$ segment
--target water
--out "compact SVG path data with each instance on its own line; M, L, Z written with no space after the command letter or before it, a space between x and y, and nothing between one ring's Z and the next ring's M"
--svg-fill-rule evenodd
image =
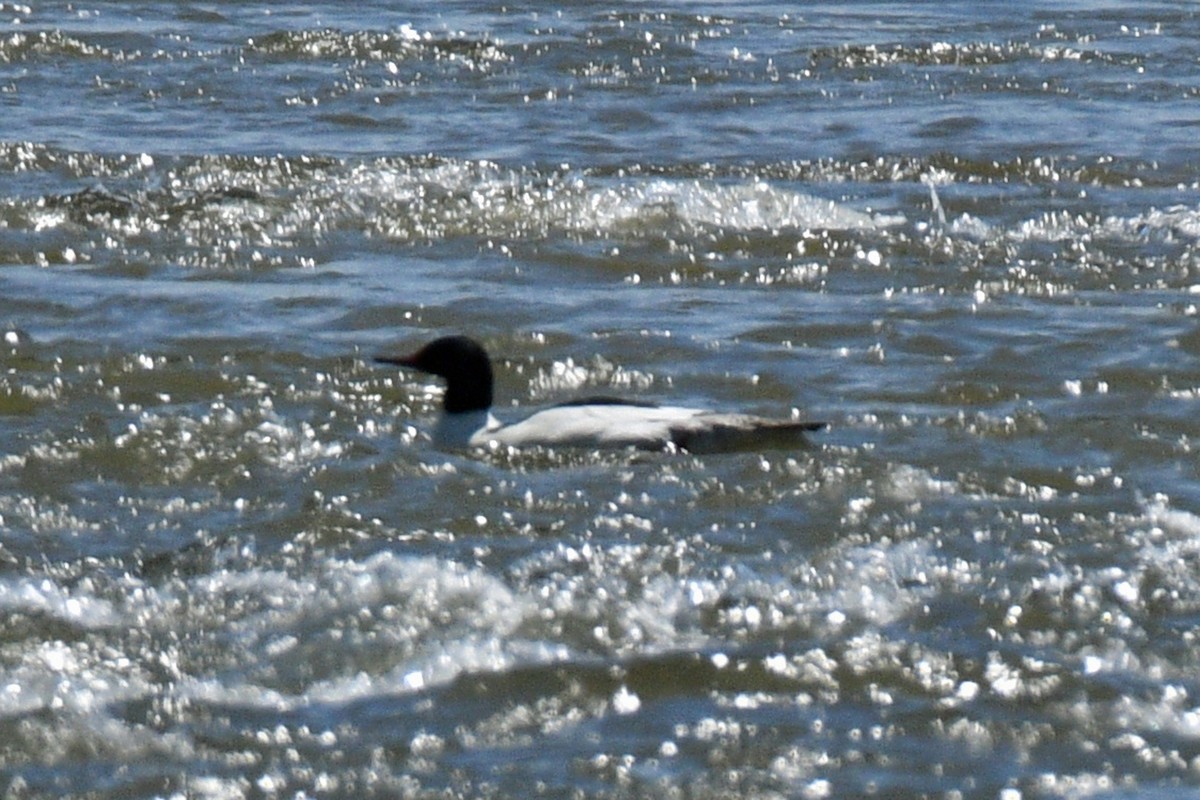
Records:
M1197 147L1200 19L1190 3L943 4L488 4L0 3L0 784L5 797L717 797L1158 798L1196 795L1200 779L1200 494L1196 455L1200 363ZM501 414L597 391L785 416L794 408L833 425L807 450L712 455L563 452L441 454L424 435L439 402L436 383L371 362L450 330L475 334L496 356Z

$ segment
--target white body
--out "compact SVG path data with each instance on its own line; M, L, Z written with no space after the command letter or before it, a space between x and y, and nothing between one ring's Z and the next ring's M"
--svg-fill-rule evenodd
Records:
M494 446L529 447L533 446L568 447L663 449L672 443L693 452L726 449L764 443L773 436L794 441L803 440L803 428L797 423L738 414L727 414L682 407L613 404L555 406L537 412L519 422L505 426L488 411L443 413L433 432L434 445L447 449L476 448Z

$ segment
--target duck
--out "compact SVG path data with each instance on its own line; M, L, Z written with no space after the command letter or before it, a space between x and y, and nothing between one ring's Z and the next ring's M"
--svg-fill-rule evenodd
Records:
M826 429L828 423L723 412L605 396L574 399L538 410L518 422L504 424L493 415L494 375L490 356L480 343L465 335L447 335L432 340L409 355L378 355L375 361L441 377L446 382L441 411L431 435L434 446L444 450L546 447L568 448L663 450L676 449L692 453L742 450L750 448L808 444L806 434Z

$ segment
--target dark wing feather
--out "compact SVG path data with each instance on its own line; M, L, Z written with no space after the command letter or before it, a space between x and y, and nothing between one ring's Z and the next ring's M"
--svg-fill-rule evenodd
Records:
M554 404L554 407L571 407L595 405L604 406L611 406L616 405L647 408L658 408L660 404L652 402L605 396L591 396L569 400Z
M828 427L827 422L818 422L772 419L740 414L707 414L672 429L671 440L677 447L694 453L742 450L809 444L805 434L822 430Z

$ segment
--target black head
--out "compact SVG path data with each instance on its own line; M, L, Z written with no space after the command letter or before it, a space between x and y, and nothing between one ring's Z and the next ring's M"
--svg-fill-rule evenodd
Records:
M443 401L444 410L453 413L488 409L493 403L493 375L489 357L480 344L466 336L455 335L438 338L430 342L411 355L395 357L390 356L378 357L377 361L411 368L444 378L446 382L446 391Z

